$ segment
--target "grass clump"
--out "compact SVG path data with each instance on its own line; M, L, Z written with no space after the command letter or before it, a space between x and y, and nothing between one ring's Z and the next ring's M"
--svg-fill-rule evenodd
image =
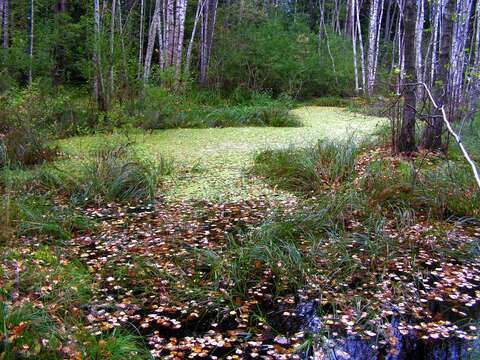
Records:
M84 347L85 347L84 352L90 359L121 360L128 359L150 359L151 357L141 337L140 336L136 336L125 331L115 329L111 334L107 334L97 337L85 335L80 338Z
M93 151L91 159L87 161L82 165L80 179L84 180L78 183L75 195L80 202L92 202L99 203L111 201L127 202L132 201L152 201L155 197L161 168L155 163L139 157L130 151L128 144L120 144L115 146L107 145L103 145Z
M216 109L212 108L201 108L188 111L181 111L175 114L166 114L159 111L151 112L145 119L143 126L150 129L191 128L214 128L237 127L253 126L270 127L297 127L302 126L301 121L286 107L282 105L272 105L268 106L236 106Z
M13 167L37 165L54 159L57 155L58 151L57 147L50 142L48 134L28 124L26 125L11 125L4 129L0 129L0 168L9 166Z
M319 192L327 187L336 185L351 178L355 172L355 160L361 148L353 141L341 143L327 140L319 140L315 147L305 148L296 148L292 147L278 150L267 150L260 153L255 157L254 172L265 177L274 184L289 190L300 192Z
M398 207L412 209L416 212L425 214L430 217L440 219L470 217L480 217L480 195L469 168L462 164L449 161L424 168L415 169L411 163L402 162L397 164L385 161L379 160L372 163L367 170L367 175L362 179L363 188L369 195L370 203L381 208L390 209Z

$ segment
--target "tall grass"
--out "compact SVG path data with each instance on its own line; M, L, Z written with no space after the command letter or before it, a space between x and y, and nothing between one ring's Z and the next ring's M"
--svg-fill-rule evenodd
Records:
M265 177L274 184L293 191L318 192L328 187L337 185L351 178L355 172L355 160L361 148L353 141L341 143L325 140L320 140L316 146L304 149L292 147L278 150L267 150L260 153L256 156L253 171L258 174Z

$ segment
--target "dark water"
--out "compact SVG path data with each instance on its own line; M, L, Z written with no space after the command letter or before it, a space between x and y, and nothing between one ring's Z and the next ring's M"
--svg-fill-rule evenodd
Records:
M374 340L365 340L359 337L352 336L327 344L323 344L327 358L333 360L347 359L356 360L473 360L480 359L480 340L475 340L469 341L457 338L432 340L423 340L411 335L402 335L398 329L399 321L395 318L390 322L394 333L392 334L397 340L397 344L393 350L390 348L373 348L376 343ZM306 302L298 304L297 309L300 323L299 328L309 334L320 334L322 330L322 321L318 314L316 302ZM314 359L314 354L306 352L301 356L305 359Z

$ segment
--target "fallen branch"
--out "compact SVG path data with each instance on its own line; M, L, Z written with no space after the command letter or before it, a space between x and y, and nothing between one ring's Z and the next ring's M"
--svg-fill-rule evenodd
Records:
M465 158L470 165L474 174L475 179L480 189L480 176L477 168L475 163L470 156L464 146L459 135L455 133L455 132L451 126L450 122L448 120L446 112L444 106L438 106L429 88L424 82L418 83L423 86L427 93L435 109L440 111L442 115L443 121L445 123L449 133L453 136L460 148Z

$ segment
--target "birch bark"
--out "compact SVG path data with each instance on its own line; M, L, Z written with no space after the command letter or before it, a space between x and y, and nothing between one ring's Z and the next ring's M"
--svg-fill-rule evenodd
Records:
M155 9L150 23L147 48L145 56L144 68L144 72L143 76L144 82L147 82L150 76L151 65L152 57L156 39L158 28L158 23L160 15L160 0L155 0Z

